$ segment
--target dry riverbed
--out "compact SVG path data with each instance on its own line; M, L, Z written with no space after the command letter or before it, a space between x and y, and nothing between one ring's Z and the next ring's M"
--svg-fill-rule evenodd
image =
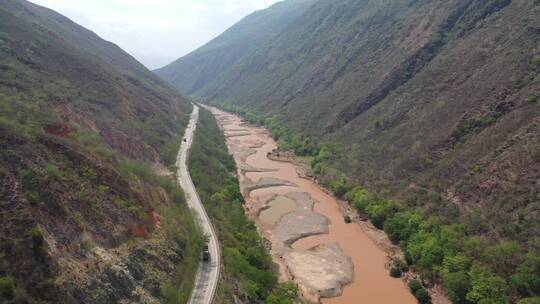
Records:
M225 134L228 146L236 161L242 191L246 200L246 212L256 223L261 234L271 242L274 261L280 266L280 275L282 280L292 280L297 283L304 297L309 301L327 303L392 303L413 304L417 302L402 281L389 276L387 268L388 255L379 245L373 232L366 233L359 223L346 224L343 219L343 204L327 193L312 181L301 176L302 168L292 163L279 161L268 157L277 147L276 143L264 128L252 126L243 122L240 117L215 109L211 109Z

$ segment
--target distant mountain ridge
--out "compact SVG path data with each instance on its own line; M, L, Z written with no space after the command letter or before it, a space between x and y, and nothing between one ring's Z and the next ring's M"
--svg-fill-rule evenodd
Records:
M246 17L219 36L200 48L164 67L153 71L161 77L170 81L185 94L190 95L195 93L209 82L217 78L231 66L237 63L250 54L262 43L268 41L278 34L312 5L316 0L295 0L279 2L267 9L255 12ZM188 75L178 71L191 71Z

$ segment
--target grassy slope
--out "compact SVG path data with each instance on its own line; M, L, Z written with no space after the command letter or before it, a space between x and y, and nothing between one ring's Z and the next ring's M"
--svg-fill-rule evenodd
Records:
M172 162L191 107L182 97L119 48L54 12L24 1L4 0L0 3L0 140L2 148L0 162L0 222L0 302L87 302L105 303L146 299L174 299L187 297L200 256L201 239L198 229L185 205L182 191L169 177L156 177L147 163ZM156 229L159 221L162 228Z
M218 288L217 300L221 303L234 303L234 296L244 303L254 303L289 304L296 303L295 288L289 285L278 286L276 273L265 243L258 234L255 224L245 216L243 206L244 201L240 191L238 181L235 175L235 163L225 144L225 139L214 118L208 110L201 110L200 120L188 161L191 175L201 198L215 226L222 246L224 265L223 277Z

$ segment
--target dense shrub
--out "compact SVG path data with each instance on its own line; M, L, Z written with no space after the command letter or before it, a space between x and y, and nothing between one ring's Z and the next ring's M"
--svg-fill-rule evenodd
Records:
M394 201L383 200L378 200L367 205L366 210L368 215L375 227L379 229L383 229L384 224L386 220L394 215L401 208L400 204Z
M414 202L407 202L406 206L398 202L381 199L362 187L354 187L345 194L345 198L361 212L366 213L377 228L383 227L390 239L404 249L407 263L417 271L426 282L436 282L441 281L448 295L455 304L483 303L502 303L509 299L511 293L510 286L523 297L539 296L540 290L540 262L538 257L532 253L526 256L523 247L515 242L505 242L488 245L484 241L468 236L464 224L443 225L438 218L428 218L419 211L401 211L415 206ZM394 266L391 270L391 275L396 276L401 275L399 267ZM478 261L474 268L472 261Z
M174 187L171 191L171 199L174 203L179 204L183 204L186 202L185 195L183 191L180 187Z
M409 288L414 295L416 292L417 291L423 288L423 287L420 281L416 280L411 280L408 285Z
M47 163L44 168L45 175L45 179L48 181L59 180L63 178L64 177L64 173L62 171L59 167L52 163Z
M358 210L362 212L365 212L367 206L372 202L376 200L375 196L370 193L367 189L360 187L354 187L345 194L345 199L346 199Z
M429 294L426 289L422 288L419 288L414 294L418 301L422 304L427 304L431 303L431 298Z
M405 212L403 213L398 213L393 217L387 220L384 224L384 230L388 235L392 242L396 244L403 240L407 240L414 234L418 231L422 222L422 219L420 215L409 212Z
M492 269L499 275L503 277L507 277L511 276L516 267L521 263L523 255L521 247L515 242L505 242L498 244L487 247L484 251L482 255L482 260Z
M392 267L390 270L390 276L395 277L393 278L397 278L401 277L402 273L402 272L399 268L395 267Z
M531 296L540 295L540 257L532 254L529 254L524 262L519 266L514 274L511 279L512 285L524 296Z
M469 273L472 285L471 290L466 294L466 299L474 303L504 304L508 303L509 297L508 292L509 294L508 286L504 279L493 273L485 267L479 264L474 264Z
M352 184L347 180L343 178L339 178L341 179L332 180L329 185L332 192L332 193L338 197L342 197L343 196L349 191L353 188Z
M394 258L392 262L394 267L398 269L402 272L406 272L409 271L409 268L406 262L401 259L397 258L395 260Z
M0 277L0 298L8 299L8 300L13 298L15 289L15 283L12 277Z
M40 248L43 246L44 242L44 238L43 233L38 227L35 227L31 229L30 228L29 235L31 238L34 248Z
M38 206L42 201L42 200L40 196L37 192L27 192L27 198L29 202L32 206Z
M292 283L283 283L278 286L267 298L265 302L267 304L293 304L297 303L298 295L298 290L297 286Z
M459 271L455 272L443 273L443 285L449 298L456 304L464 304L469 303L466 298L467 293L470 291L471 285L470 279L468 273L464 271Z

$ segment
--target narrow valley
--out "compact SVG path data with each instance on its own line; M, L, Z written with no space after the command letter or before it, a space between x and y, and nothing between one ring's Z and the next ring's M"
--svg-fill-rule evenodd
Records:
M157 1L93 0L0 0L0 304L540 304L540 0L230 0Z

